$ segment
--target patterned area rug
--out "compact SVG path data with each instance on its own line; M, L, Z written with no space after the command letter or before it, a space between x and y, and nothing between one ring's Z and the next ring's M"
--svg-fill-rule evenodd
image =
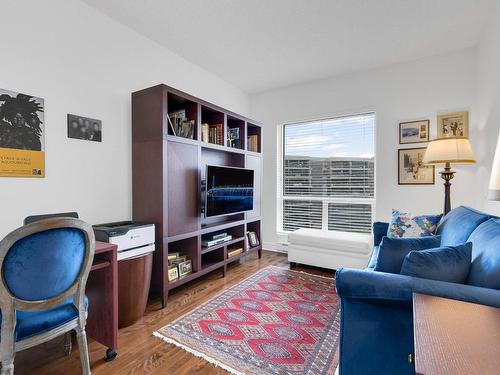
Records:
M271 266L263 269L154 333L158 337L169 343L176 345L234 374L256 374L261 375L274 374L334 374L338 360L339 313L340 305L333 279L321 277Z

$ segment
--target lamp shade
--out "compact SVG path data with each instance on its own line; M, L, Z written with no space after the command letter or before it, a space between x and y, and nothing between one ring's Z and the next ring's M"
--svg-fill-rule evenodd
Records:
M446 138L439 138L431 141L428 145L423 159L423 163L428 164L455 163L475 163L474 157L470 143L468 139L463 137L448 137Z
M492 168L489 187L488 195L488 199L493 200L500 200L500 134L499 134Z

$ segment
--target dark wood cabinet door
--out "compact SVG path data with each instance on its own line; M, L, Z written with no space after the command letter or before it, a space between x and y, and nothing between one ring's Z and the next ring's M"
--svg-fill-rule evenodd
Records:
M200 229L200 186L198 146L194 145L174 142L169 141L167 147L167 155L168 171L167 180L168 202L168 235L173 236L185 233L196 231Z

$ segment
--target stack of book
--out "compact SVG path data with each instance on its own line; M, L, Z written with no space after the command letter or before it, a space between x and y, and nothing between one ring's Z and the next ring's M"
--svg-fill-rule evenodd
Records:
M249 151L258 152L258 135L249 135L247 138L248 149Z
M232 246L228 246L227 250L227 254L228 258L235 256L244 252L244 250L242 246L234 245Z

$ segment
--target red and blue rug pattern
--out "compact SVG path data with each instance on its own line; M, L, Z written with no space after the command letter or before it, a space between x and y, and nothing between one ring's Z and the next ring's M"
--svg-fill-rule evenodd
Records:
M257 374L261 375L274 374L334 374L338 361L339 313L340 305L333 278L326 278L271 266L263 269L156 332L155 335L168 342L178 346L234 374Z

